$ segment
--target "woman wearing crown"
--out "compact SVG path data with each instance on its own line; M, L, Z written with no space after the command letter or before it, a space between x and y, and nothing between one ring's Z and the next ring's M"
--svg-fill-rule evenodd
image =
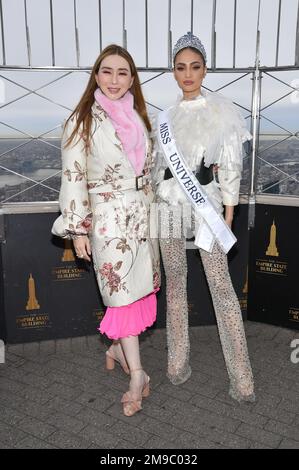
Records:
M157 200L160 204L161 223L160 244L167 285L167 330L168 352L168 376L171 382L176 385L183 383L190 377L187 290L187 263L184 230L180 232L181 225L186 227L187 209L192 207L190 221L202 261L213 302L224 357L230 381L229 392L233 399L251 401L255 400L253 376L249 359L240 306L230 278L226 254L236 240L230 229L233 220L234 208L238 203L240 181L241 177L243 143L251 138L242 117L233 103L217 93L208 93L202 89L202 83L207 71L205 50L200 40L189 32L179 39L173 50L174 76L184 96L173 106L159 115L157 128L158 154L155 172ZM184 215L177 217L179 207Z

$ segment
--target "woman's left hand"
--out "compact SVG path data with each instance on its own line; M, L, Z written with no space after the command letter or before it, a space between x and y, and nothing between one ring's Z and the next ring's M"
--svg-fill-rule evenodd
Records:
M225 220L226 224L230 227L228 228L232 228L232 220L234 219L229 218L225 218Z
M234 206L225 206L225 221L230 228L231 228L233 219L234 211Z

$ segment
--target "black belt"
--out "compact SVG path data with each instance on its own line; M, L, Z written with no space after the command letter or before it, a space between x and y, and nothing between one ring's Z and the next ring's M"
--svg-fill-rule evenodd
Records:
M213 173L213 165L208 166L210 167L205 167L204 165L204 161L203 158L199 170L195 175L197 179L201 185L206 185L210 183L213 179L214 178ZM164 176L164 180L167 180L173 177L173 176L169 168L166 168Z

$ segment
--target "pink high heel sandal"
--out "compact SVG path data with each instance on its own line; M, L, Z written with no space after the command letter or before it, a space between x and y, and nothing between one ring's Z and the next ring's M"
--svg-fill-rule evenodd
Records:
M145 398L149 396L150 392L150 387L149 385L150 377L148 376L144 373L145 378L145 382L142 389L140 398L137 399L133 398L132 392L130 390L126 392L123 396L121 400L121 402L123 405L123 412L125 416L130 417L142 409L142 398ZM140 369L135 369L131 371L131 374L136 371L143 370L142 368L138 368Z
M115 367L115 362L117 362L122 368L125 373L129 375L131 373L130 372L129 368L125 359L123 360L119 359L116 355L111 352L110 347L110 349L106 351L106 369L109 370L113 370Z

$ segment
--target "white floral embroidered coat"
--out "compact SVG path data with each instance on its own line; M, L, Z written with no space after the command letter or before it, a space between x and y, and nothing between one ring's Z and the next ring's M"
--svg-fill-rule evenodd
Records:
M149 229L150 205L154 198L150 180L150 173L153 163L151 144L145 127L142 121L146 143L146 158L143 172L147 181L142 190L124 189L136 176L133 168L123 149L122 145L106 112L95 102L92 108L92 145L88 156L84 152L82 140L76 141L75 145L64 148L65 143L72 131L75 122L68 122L62 137L62 179L59 200L62 215L54 223L51 233L66 238L73 234L88 234L91 242L93 264L104 304L108 306L120 306L127 305L149 294L160 285L159 251L157 239L151 239Z

